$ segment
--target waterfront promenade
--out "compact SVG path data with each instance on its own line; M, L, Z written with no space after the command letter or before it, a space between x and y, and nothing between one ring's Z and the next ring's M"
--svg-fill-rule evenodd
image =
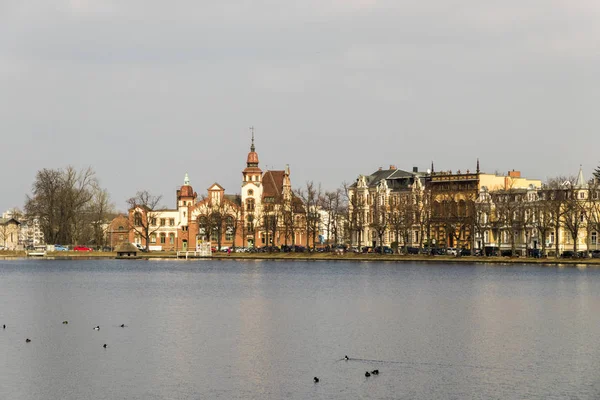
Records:
M508 257L457 256L401 255L387 255L355 253L340 254L315 252L315 253L215 253L210 257L202 257L188 258L188 260L257 260L322 261L390 262L396 262L400 263L409 262L444 263L469 264L475 263L504 264L564 265L591 266L600 266L600 258L556 258L552 257L542 258ZM0 255L0 259L23 259L27 258L73 260L100 259L112 259L116 257L116 252L49 252L43 257L28 257L25 251L2 251ZM149 253L140 253L141 259L177 259L177 252L151 252Z

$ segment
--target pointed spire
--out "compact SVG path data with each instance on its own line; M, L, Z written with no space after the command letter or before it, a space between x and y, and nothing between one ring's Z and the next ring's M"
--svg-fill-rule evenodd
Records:
M431 174L435 173L434 172L434 164L432 160L431 162Z
M480 172L480 167L479 158L477 158L476 173L479 174Z
M250 127L252 139L251 140L251 152L255 152L254 137L254 127L252 126Z
M184 185L189 186L190 184L188 173L186 172L184 179Z
M575 188L582 188L586 187L586 183L584 177L582 169L582 165L580 165L580 167L577 179L575 184Z

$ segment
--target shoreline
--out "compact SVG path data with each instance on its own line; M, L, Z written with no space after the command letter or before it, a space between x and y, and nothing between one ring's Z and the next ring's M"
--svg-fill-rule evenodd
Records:
M543 258L499 257L465 256L458 257L452 256L408 255L388 255L347 253L342 255L331 253L249 253L215 254L210 257L198 257L178 258L176 252L155 252L138 254L138 260L178 260L187 261L218 260L246 260L333 261L378 262L395 262L399 263L410 262L439 263L466 264L518 264L547 265L600 266L600 258L569 259L555 258ZM69 252L49 252L44 256L28 256L24 251L18 252L0 252L0 260L31 259L62 260L77 260L116 259L116 253L112 252L81 253Z

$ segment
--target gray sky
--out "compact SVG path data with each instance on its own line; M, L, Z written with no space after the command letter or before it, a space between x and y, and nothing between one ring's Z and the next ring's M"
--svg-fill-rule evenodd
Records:
M600 84L600 3L596 0L415 1L337 0L156 1L152 0L7 0L0 2L0 109L2 185L0 191L0 212L14 206L22 206L38 169L92 166L117 207L124 211L127 198L144 189L164 196L166 206L173 206L175 191L188 171L194 189L201 195L215 181L232 193L238 192L250 141L249 126L254 125L261 168L281 169L289 163L294 188L312 180L330 190L391 163L408 170L417 165L423 171L434 161L436 170L474 169L477 156L484 172L518 170L533 178L576 174L581 163L587 178L598 164Z

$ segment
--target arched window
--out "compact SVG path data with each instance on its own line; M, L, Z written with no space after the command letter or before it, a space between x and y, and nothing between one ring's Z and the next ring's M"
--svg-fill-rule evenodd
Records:
M251 198L246 200L246 210L249 211L254 211L255 209L255 200Z

